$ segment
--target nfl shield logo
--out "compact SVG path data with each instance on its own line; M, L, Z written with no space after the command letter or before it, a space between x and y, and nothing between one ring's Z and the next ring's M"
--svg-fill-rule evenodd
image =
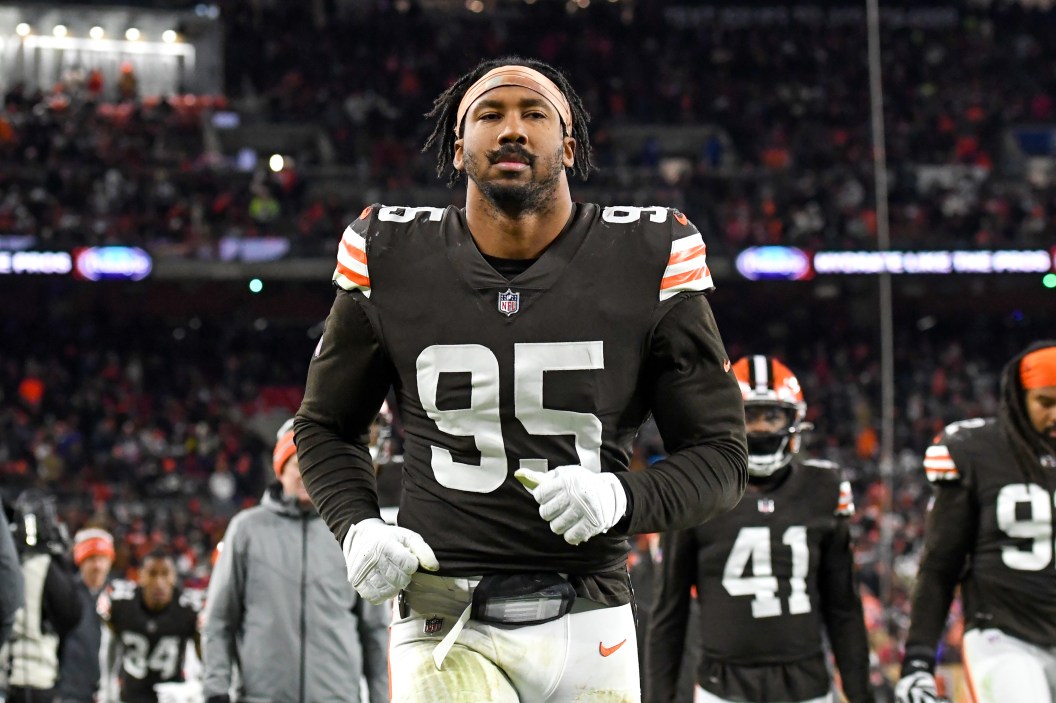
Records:
M774 512L775 506L774 501L769 498L760 498L757 503L757 507L760 513L769 514Z
M508 317L511 316L519 311L519 304L520 292L514 292L509 288L504 292L500 292L498 296L498 310Z
M433 617L426 620L424 627L424 634L433 634L437 633L442 629L443 623L443 619L438 617Z

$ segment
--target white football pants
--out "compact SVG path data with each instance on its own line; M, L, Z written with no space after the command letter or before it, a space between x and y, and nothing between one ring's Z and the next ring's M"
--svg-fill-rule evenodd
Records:
M570 614L544 624L518 627L485 623L468 619L438 670L434 662L434 649L455 625L471 601L472 592L479 578L455 578L416 573L406 590L407 617L401 618L395 604L389 651L391 698L394 703L565 703L576 700L585 703L637 703L641 700L636 633L631 606L607 607L578 597Z
M1056 652L1026 642L996 629L973 630L965 633L963 639L963 652L966 675L975 703L1056 703Z

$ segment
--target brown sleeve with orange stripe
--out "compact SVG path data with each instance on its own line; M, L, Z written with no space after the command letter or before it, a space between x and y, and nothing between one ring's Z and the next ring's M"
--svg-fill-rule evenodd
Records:
M912 651L918 653L929 652L932 658L945 626L946 619L956 586L962 575L968 555L975 541L978 525L978 513L970 487L961 482L936 484L935 500L927 518L925 546L912 599L911 624L906 643L907 654Z
M617 474L629 492L630 517L628 533L656 532L692 527L732 508L739 501L747 483L747 456L743 405L740 390L728 360L712 311L703 293L681 294L658 323L652 336L642 383L650 384L652 410L669 456L644 471Z

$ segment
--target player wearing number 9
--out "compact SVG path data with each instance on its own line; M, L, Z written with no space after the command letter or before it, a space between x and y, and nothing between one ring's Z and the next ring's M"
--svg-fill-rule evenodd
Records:
M827 631L841 676L844 694L851 703L871 703L868 648L862 607L855 580L848 521L854 510L850 486L830 464L797 461L807 406L797 378L779 359L753 354L732 365L744 399L748 449L749 486L738 507L704 525L662 534L655 600L646 641L646 685L649 703L670 703L688 692L678 690L691 606L691 589L696 588L700 628L700 660L695 662L696 702L712 703L731 701L804 703L831 702L833 687L821 634Z
M436 99L431 147L438 148L438 172L453 184L466 179L466 208L368 207L344 233L334 276L338 292L309 373L294 432L307 491L343 547L350 580L361 594L375 601L401 594L389 649L393 701L495 701L640 700L636 639L627 568L627 535L699 523L734 506L745 487L746 467L743 408L706 295L714 287L701 234L682 213L661 207L603 207L572 201L567 177L591 172L587 113L564 75L542 62L514 57L482 63ZM404 461L398 527L381 524L374 475L366 440L371 421L391 387L404 431ZM672 455L644 472L628 472L631 442L651 412Z
M1056 565L1054 558L1053 508L1056 489L1056 341L1037 342L1007 363L1001 378L1001 403L998 418L968 420L950 424L927 451L923 465L934 490L934 501L927 521L925 545L912 600L911 622L896 697L900 703L925 703L937 699L933 674L936 649L956 587L960 582L966 630L963 641L965 672L976 703L1054 703L1056 697Z

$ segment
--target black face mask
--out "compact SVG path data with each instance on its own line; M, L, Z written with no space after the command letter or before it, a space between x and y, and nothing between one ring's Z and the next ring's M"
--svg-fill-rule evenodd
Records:
M772 433L768 432L764 433L749 433L746 435L747 439L748 453L751 455L771 455L779 451L787 440L789 436L789 431L784 431Z

